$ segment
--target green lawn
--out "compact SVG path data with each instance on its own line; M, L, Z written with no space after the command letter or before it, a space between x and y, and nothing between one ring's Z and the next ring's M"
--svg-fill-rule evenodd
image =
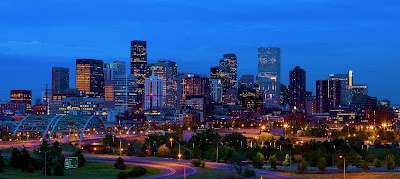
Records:
M115 169L112 163L104 163L86 162L84 167L72 170L72 178L116 178L117 174L122 171ZM30 173L22 172L18 169L10 168L7 165L3 172L0 172L0 179L16 179L23 178L42 179L44 176L42 171L35 171L34 173ZM161 170L154 168L145 167L148 172L145 176L152 176L160 174ZM69 178L69 170L65 170L65 176L63 177L48 176L49 179L65 179ZM125 172L129 172L134 166L129 164ZM8 164L8 160L6 160L6 164Z
M237 174L229 172L222 171L209 169L203 169L197 174L188 176L187 178L190 179L209 179L224 178L232 176L238 176Z

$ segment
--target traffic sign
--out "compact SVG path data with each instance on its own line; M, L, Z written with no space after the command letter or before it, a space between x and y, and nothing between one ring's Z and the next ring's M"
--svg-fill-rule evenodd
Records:
M64 165L65 169L73 169L78 168L78 157L66 157L65 159L65 163Z

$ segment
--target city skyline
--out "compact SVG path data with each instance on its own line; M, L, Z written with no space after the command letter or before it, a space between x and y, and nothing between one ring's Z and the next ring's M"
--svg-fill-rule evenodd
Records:
M221 2L214 2L205 15L193 9L204 9L205 5L194 2L182 3L178 1L153 1L137 4L146 7L152 7L146 18L138 19L120 10L129 7L130 2L110 5L104 1L95 4L83 3L79 8L68 2L59 2L64 6L55 6L53 10L59 12L62 16L56 23L45 13L29 13L33 16L18 16L12 8L5 8L1 13L7 17L15 14L14 18L0 22L7 36L0 36L0 58L6 73L19 72L10 79L1 79L7 88L0 89L0 99L5 100L9 99L8 94L10 89L32 89L34 98L39 96L45 88L45 84L51 84L51 66L69 67L74 74L74 58L89 58L100 59L106 62L121 60L129 63L129 41L138 39L148 41L148 62L168 59L176 62L182 71L207 74L209 67L216 64L222 54L235 53L238 58L238 78L246 73L255 75L258 47L277 47L282 48L281 81L284 85L289 83L288 71L296 66L301 66L307 73L307 90L315 92L315 80L324 79L331 73L344 73L349 69L353 69L356 83L361 84L368 83L370 95L383 99L390 99L395 104L400 102L400 98L397 94L400 88L395 82L391 84L385 81L396 81L396 67L398 63L399 54L393 53L400 48L396 42L400 39L396 34L400 27L394 23L400 15L393 7L399 6L397 2L375 4L375 3L354 1L343 3L331 1L320 1L300 0L291 3L233 1L228 4ZM89 6L100 9L109 8L111 12L119 12L107 16L101 15L95 18L88 16L66 16L71 12ZM179 5L176 12L188 13L186 18L169 11L157 4L167 7ZM32 23L16 23L22 17L40 19L40 23L32 19ZM30 3L17 5L26 13L32 12ZM244 7L243 17L229 13L227 9L240 10ZM16 6L14 1L0 3L5 6ZM172 24L166 27L162 21L172 19ZM39 11L46 12L45 6L36 6ZM27 67L20 66L17 70L11 68L25 63ZM363 10L356 13L351 11L356 7ZM26 76L31 76L39 80L26 80ZM69 76L73 87L74 76ZM374 10L374 17L367 12ZM94 19L86 25L87 19ZM226 42L234 36L234 41ZM60 32L60 26L66 29ZM166 14L159 18L159 13ZM383 74L385 80L378 74ZM303 7L300 11L297 6ZM190 41L184 40L191 37ZM213 16L218 18L206 18ZM208 27L203 23L209 23ZM329 23L324 21L330 19Z

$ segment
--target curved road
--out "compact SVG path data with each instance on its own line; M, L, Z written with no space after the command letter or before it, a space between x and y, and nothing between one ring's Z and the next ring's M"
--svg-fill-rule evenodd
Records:
M191 167L191 162L187 160L182 160L180 163L179 160L174 159L152 158L127 157L126 157L122 157L127 164L139 165L157 168L163 170L162 174L152 177L148 177L152 179L165 178L183 178L185 169L186 169L186 176L192 175L198 173L200 169L198 168ZM277 179L293 179L293 177L289 177L277 172L255 169L257 176L260 176ZM88 161L99 162L115 162L118 156L108 156L102 155L86 154L85 156ZM206 167L218 170L232 172L236 172L235 168L231 165L222 163L206 162Z
M175 178L182 178L186 173L186 176L192 175L197 173L200 171L193 167L192 167L186 162L179 163L179 161L175 160L164 159L152 158L145 158L131 157L123 156L124 162L126 164L137 165L151 167L160 169L163 172L159 175L146 178L148 179ZM87 160L87 161L96 162L108 162L113 163L117 160L115 159L119 156L110 156L100 155L86 154L85 156Z

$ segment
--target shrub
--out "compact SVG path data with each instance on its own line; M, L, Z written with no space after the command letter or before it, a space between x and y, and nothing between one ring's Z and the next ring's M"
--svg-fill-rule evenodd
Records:
M288 153L287 155L286 153L285 160L282 164L284 166L289 166L291 162L291 158Z
M256 175L255 171L251 169L246 169L243 174L244 177L255 177Z
M298 166L298 172L302 174L303 174L307 173L307 169L308 163L304 160L302 160Z
M317 167L321 170L319 171L324 171L326 168L326 161L324 157L321 157L317 164Z
M301 162L303 158L303 156L299 154L295 154L293 157L294 161L299 162Z
M120 179L124 179L128 178L128 176L126 172L121 172L117 174L117 178Z
M378 168L382 167L382 164L380 160L379 159L375 159L373 162L373 165Z
M261 169L263 167L264 163L264 155L262 153L259 152L255 155L257 156L254 156L253 161L253 165L256 169L257 168Z
M386 161L387 169L390 170L394 170L396 166L395 167L395 162L393 156L388 156L386 157Z
M191 163L192 163L192 165L196 167L200 167L202 165L202 161L198 159L193 159Z
M117 160L117 161L114 165L115 168L120 170L121 170L125 170L121 168L121 169L119 168L124 165L124 162L122 158L120 156ZM126 165L125 168L126 170Z
M128 171L128 176L131 177L139 177L144 175L148 172L147 171L145 168L138 166L139 167L134 167L129 173Z
M86 161L86 160L82 153L82 150L81 149L77 151L70 157L78 157L78 166L79 168L84 166L84 165Z
M364 160L363 159L360 163L360 168L364 169L365 170L369 170L369 164Z
M276 155L273 155L269 157L269 161L268 161L271 166L271 168L276 169L277 169L276 165L277 167L277 162Z

